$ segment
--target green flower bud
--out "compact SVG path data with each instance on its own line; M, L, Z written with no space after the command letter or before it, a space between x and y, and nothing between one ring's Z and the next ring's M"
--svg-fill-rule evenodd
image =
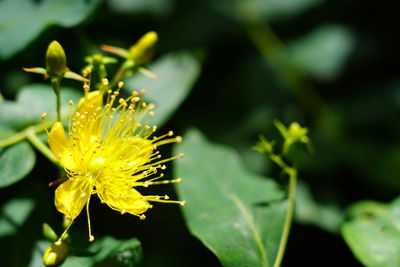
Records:
M60 244L55 244L58 242L54 243L53 243L48 247L43 255L43 262L45 266L58 266L62 264L66 259L68 257L69 249L69 244L66 242L60 242Z
M53 229L46 223L43 223L42 227L43 235L50 241L56 241L58 239L57 235Z
M293 122L289 127L288 132L289 137L296 141L298 140L303 142L304 136L305 138L308 132L308 129L300 126L297 122Z
M46 57L46 67L47 71L50 76L54 76L63 77L64 73L67 71L66 60L66 56L64 51L61 45L56 41L52 41L49 45L47 50Z
M158 36L156 32L152 31L151 31L142 36L129 50L128 54L128 58L134 61L135 65L139 66L147 64L151 59L153 57L156 44L158 40Z

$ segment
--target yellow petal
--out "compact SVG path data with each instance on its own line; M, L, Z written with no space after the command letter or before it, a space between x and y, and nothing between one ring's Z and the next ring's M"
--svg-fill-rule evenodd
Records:
M68 143L67 137L64 130L63 126L61 122L56 122L52 127L48 137L48 142L51 150L57 159L60 160L64 152L67 147Z
M68 140L62 124L61 122L56 122L53 126L49 134L48 138L48 142L51 150L57 159L64 168L72 170L75 169L76 165L74 158L70 151L68 149L70 143Z
M119 187L108 186L106 187L101 186L97 188L100 199L113 209L117 210L121 212L125 212L130 213L134 215L139 215L143 213L148 210L151 206L148 201L144 200L139 192L132 188L119 186Z
M75 219L79 214L89 199L91 194L91 185L88 181L86 177L79 177L75 178L71 178L62 184L56 189L55 194L55 205L58 211L68 216L72 219Z
M119 153L123 161L119 162L121 165L120 167L123 169L127 168L132 169L142 166L150 162L151 155L153 154L153 146L152 142L146 139L137 136L129 138L129 146L122 146L115 143L114 147L120 151L113 153ZM116 162L116 165L118 165L118 162Z
M94 113L97 108L102 106L103 98L103 94L98 90L90 92L86 95L87 96L82 97L78 103L76 111L80 113L89 112Z

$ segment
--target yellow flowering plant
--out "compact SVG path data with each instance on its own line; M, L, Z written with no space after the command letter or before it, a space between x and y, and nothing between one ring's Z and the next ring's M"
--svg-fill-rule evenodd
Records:
M46 68L24 68L25 71L41 74L50 77L57 100L57 119L47 131L49 148L36 139L36 143L42 152L65 171L65 175L49 184L58 186L55 191L54 203L57 210L65 215L64 232L56 238L53 230L46 224L45 234L51 232L50 239L54 241L44 254L43 259L45 266L59 266L68 256L70 239L67 231L84 208L87 214L89 241L93 241L89 211L89 205L92 195L97 195L102 203L122 214L129 213L143 220L147 217L143 214L152 207L152 202L173 203L184 205L186 201L170 200L169 195L142 195L140 188L169 183L180 183L182 179L161 180L164 176L163 171L167 168L164 163L182 157L183 153L164 159L157 148L162 145L181 142L182 138L171 131L156 136L157 126L151 124L151 119L155 114L155 105L144 100L145 90L133 91L129 96L121 97L120 91L125 86L121 79L139 72L154 78L155 74L143 66L149 62L154 53L154 48L158 38L156 32L149 32L128 50L111 46L103 46L104 50L121 56L121 51L126 51L125 61L116 73L113 79L109 82L105 64L116 63L116 59L96 54L86 58L87 65L83 70L81 75L70 71L66 66L66 58L64 50L56 40L49 45L46 56ZM69 78L83 82L84 96L75 104L73 100L69 101L70 110L68 118L62 119L60 96L62 92L61 85L62 78ZM40 117L45 121L47 112Z

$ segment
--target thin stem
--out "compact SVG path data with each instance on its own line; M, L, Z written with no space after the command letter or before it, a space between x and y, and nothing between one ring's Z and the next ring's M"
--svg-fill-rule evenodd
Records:
M61 79L58 77L52 77L51 79L51 83L53 87L53 89L56 95L56 105L57 117L57 121L61 121L61 91L60 87Z
M0 148L3 147L5 147L19 142L26 138L26 130L22 130L24 131L19 132L4 140L0 141Z
M48 146L43 143L38 137L35 132L34 129L30 128L29 127L26 131L26 135L27 139L31 142L33 146L51 161L56 164L57 164L57 161L55 157L51 151L48 147Z
M294 213L295 197L296 186L297 180L297 170L293 168L291 168L285 171L290 174L289 175L289 179L288 198L288 206L282 234L276 259L274 265L274 267L279 267L281 264L283 258L287 243L292 222Z
M111 82L110 83L109 88L111 88L118 84L118 82L122 80L124 78L126 78L126 71L135 67L135 64L129 59L127 59L120 67L116 73L115 74Z
M53 123L46 123L44 122L33 126L31 126L19 132L4 140L1 140L0 143L0 148L8 146L19 142L26 138L27 138L27 134L28 130L29 129L34 131L34 133L38 133L43 131L48 128Z

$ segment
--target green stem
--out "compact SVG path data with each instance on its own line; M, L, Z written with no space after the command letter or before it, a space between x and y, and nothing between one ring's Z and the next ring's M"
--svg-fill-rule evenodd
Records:
M0 143L0 148L8 146L19 142L26 138L26 130L22 130L24 131L19 132L4 140L1 140Z
M294 213L295 199L295 195L297 179L297 170L293 168L292 168L284 170L289 174L288 202L288 205L285 219L283 231L282 233L278 251L276 259L274 265L274 267L278 267L281 265L288 239L293 218Z
M56 164L57 164L57 161L55 157L51 151L48 147L48 146L43 143L38 137L35 132L34 129L30 128L27 128L26 132L26 136L27 138L38 151L39 151L51 161Z
M126 75L126 71L130 69L134 69L132 68L136 66L135 65L132 60L127 59L120 67L116 73L115 74L112 80L109 85L109 88L111 88L117 85L119 81L121 81Z
M38 133L41 132L50 127L51 123L41 123L36 125L28 127L21 131L4 140L1 140L0 143L0 148L8 146L19 142L26 138L27 138L28 130L30 131L34 131L34 133Z
M59 77L52 77L51 79L51 83L53 87L53 89L56 95L56 105L57 117L57 121L61 121L61 90L60 86L61 80Z

